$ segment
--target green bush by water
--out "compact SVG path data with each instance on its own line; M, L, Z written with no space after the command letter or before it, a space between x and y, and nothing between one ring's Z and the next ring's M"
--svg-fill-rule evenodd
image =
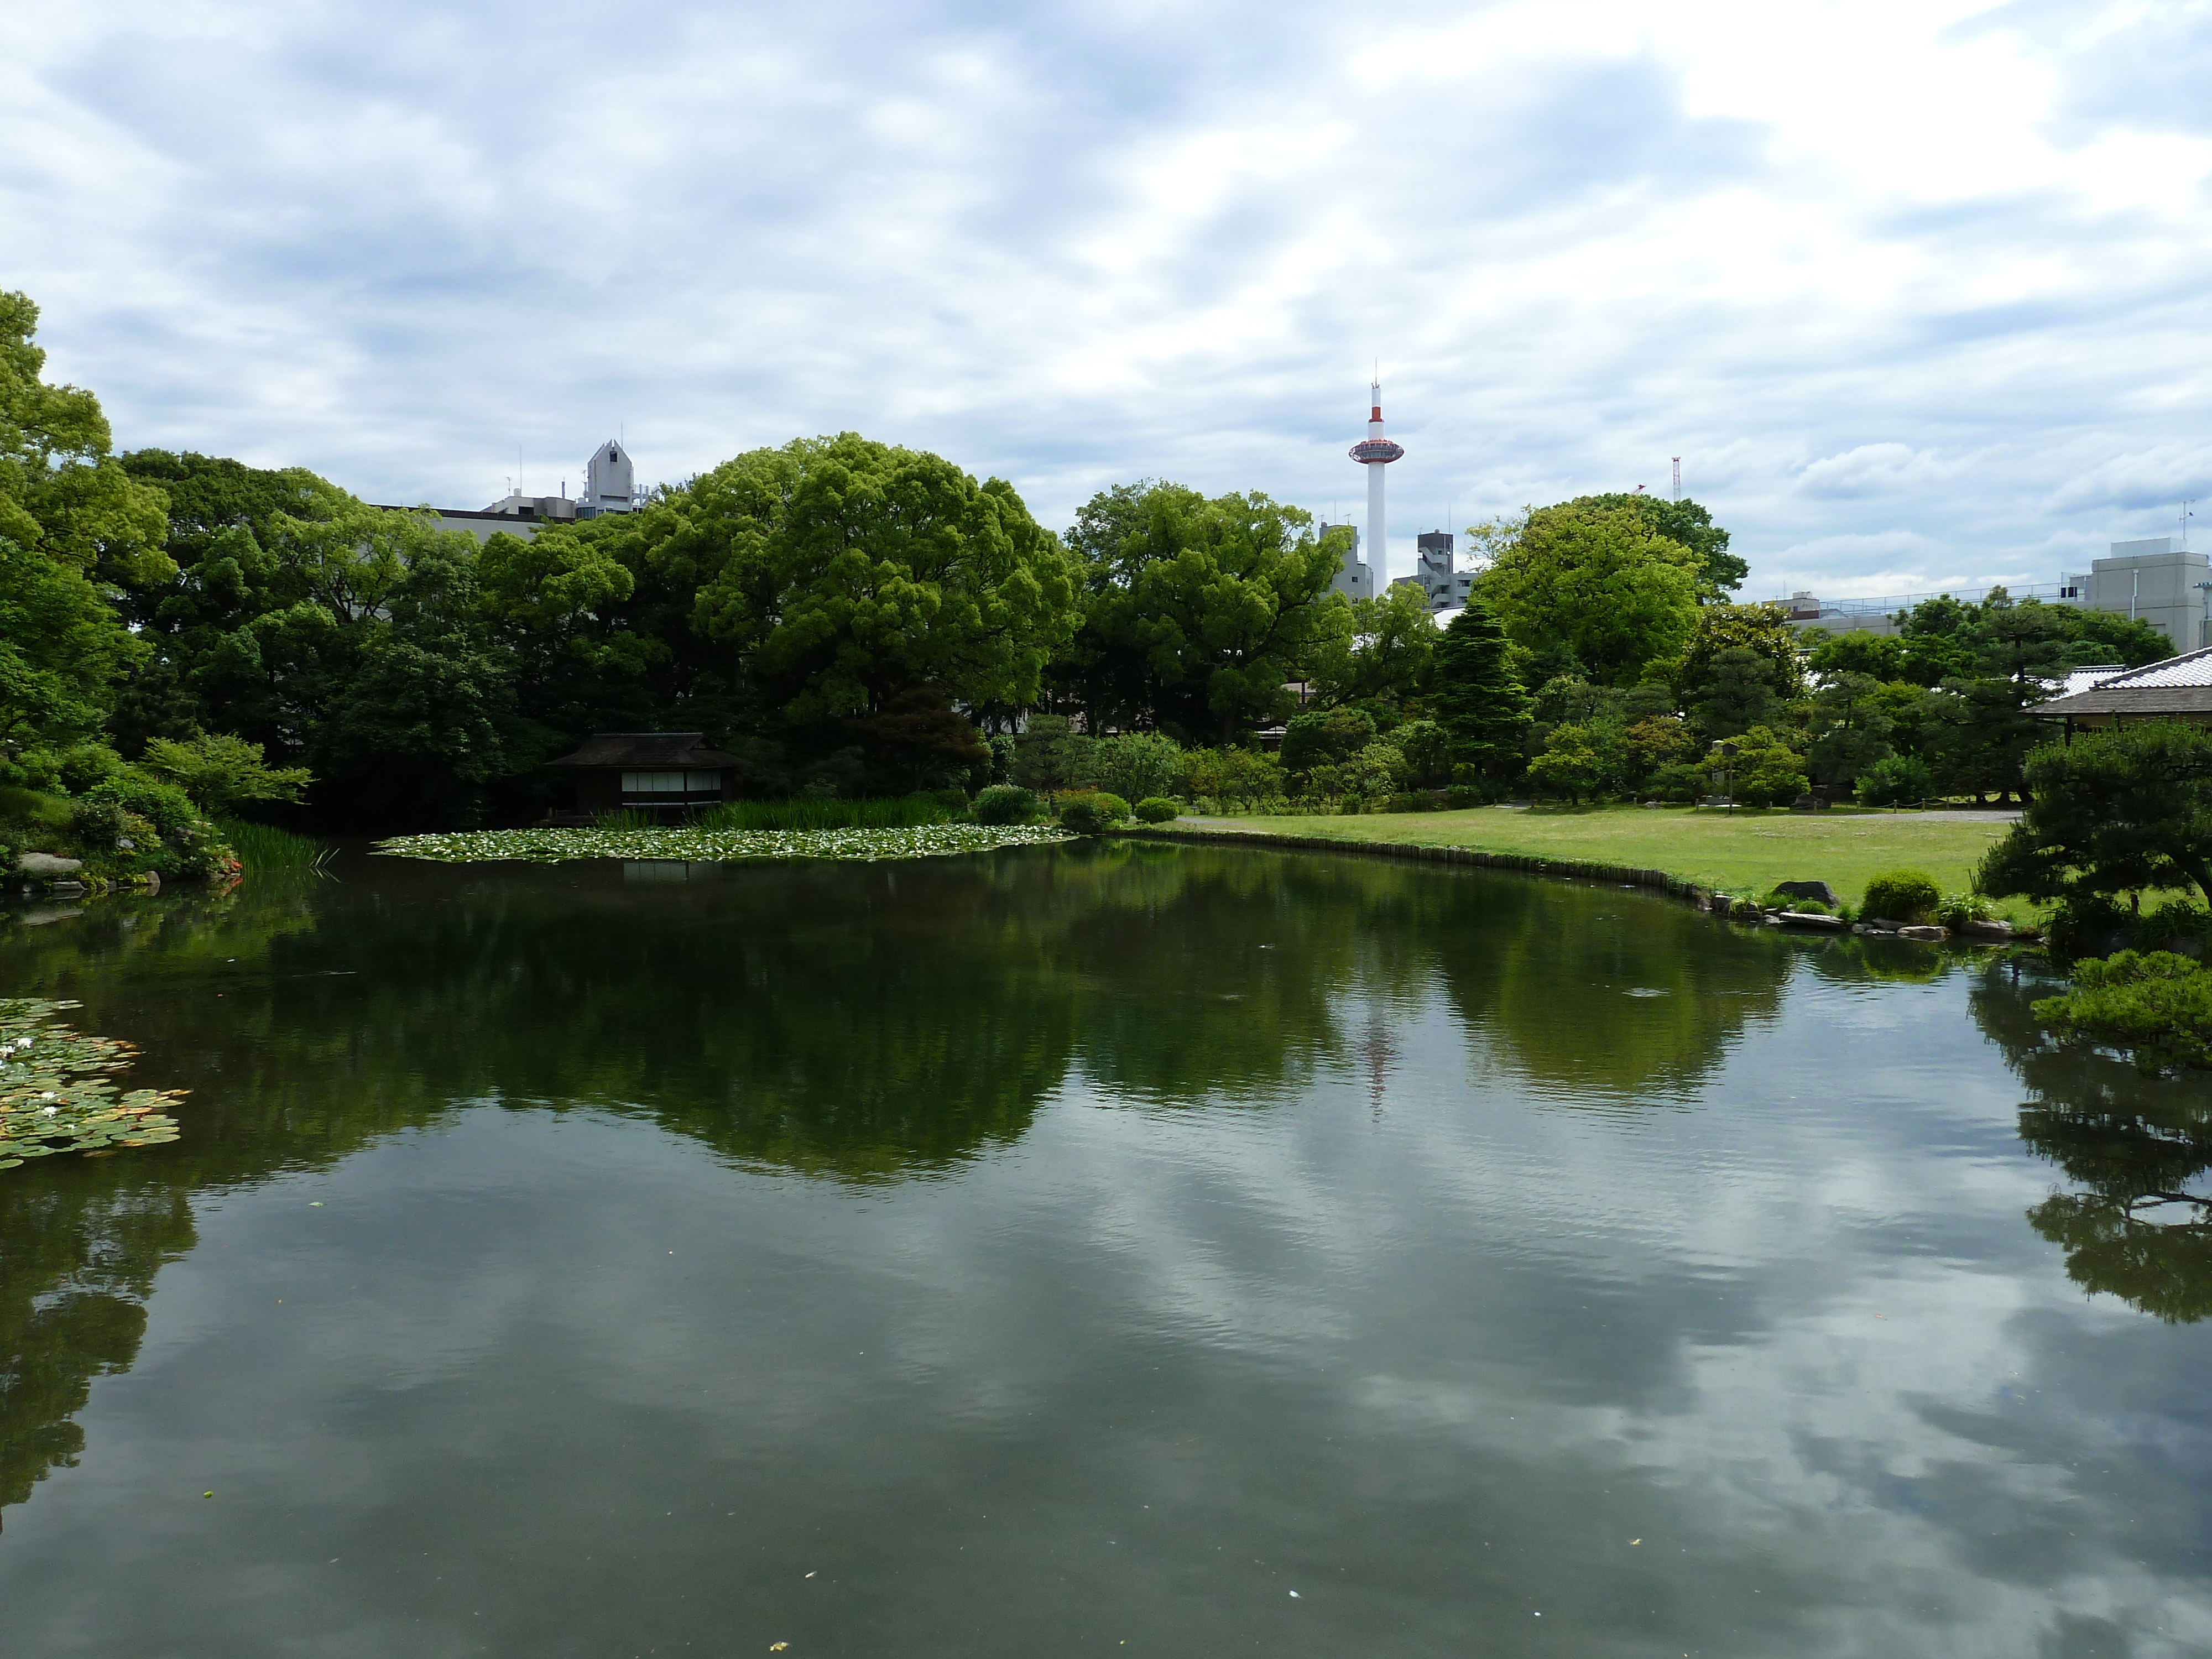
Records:
M1935 878L1917 870L1904 869L1880 872L1869 880L1861 908L1863 916L1917 924L1935 915L1944 896Z
M2075 965L2072 990L2062 996L2036 1000L2032 1010L2036 1021L2063 1036L2086 1037L2132 1048L2140 1060L2212 1066L2212 973L2188 957L2169 952L2124 951L2109 958L2084 960Z
M1120 797L1106 792L1088 792L1063 797L1060 802L1059 822L1063 829L1082 836L1099 836L1126 821L1130 815L1129 805Z
M913 828L952 822L959 813L938 795L916 793L905 796L867 799L797 797L779 800L724 802L703 813L697 823L708 830L793 830Z
M1174 800L1163 797L1155 796L1139 800L1133 809L1134 816L1141 822L1152 824L1171 822L1180 816L1180 809Z
M248 871L264 871L284 868L319 868L328 862L337 850L328 843L276 827L238 819L223 818L216 821L222 837Z
M1017 784L1000 784L987 787L976 797L972 809L975 823L985 825L1025 824L1035 821L1042 813L1042 806L1039 797L1030 789Z

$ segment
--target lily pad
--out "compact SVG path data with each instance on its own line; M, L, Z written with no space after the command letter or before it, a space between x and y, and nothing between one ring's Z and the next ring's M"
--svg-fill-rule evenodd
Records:
M0 1170L15 1167L32 1158L68 1152L100 1153L175 1140L180 1131L166 1110L181 1099L182 1091L122 1090L112 1077L129 1067L137 1050L122 1040L82 1034L61 1021L60 1012L81 1005L59 1000L0 1000Z
M1052 826L945 823L901 828L783 830L712 830L691 827L609 830L550 827L402 836L379 842L375 850L384 854L451 862L520 860L547 863L586 859L701 862L798 859L872 861L979 853L1010 847L1053 843L1073 838Z

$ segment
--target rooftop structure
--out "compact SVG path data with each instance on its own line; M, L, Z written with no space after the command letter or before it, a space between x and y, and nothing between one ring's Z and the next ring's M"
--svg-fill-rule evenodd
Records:
M580 497L568 498L564 483L560 495L532 497L515 490L480 510L433 507L443 531L466 531L482 542L502 532L529 540L544 524L588 520L608 513L629 513L640 504L632 459L619 440L610 440L595 450L584 464L585 488Z
M574 777L576 811L586 817L630 807L675 815L726 798L737 757L708 746L702 732L610 732L592 734L574 752L545 763L568 771Z
M2055 583L2004 586L2014 599L2033 597L2045 604L2075 605L2134 617L2161 629L2179 650L2192 651L2212 644L2212 559L2187 548L2175 548L2170 537L2112 543L2110 557L2095 560L2089 573L2063 575ZM1920 602L1943 596L1932 592L1829 601L1802 591L1778 603L1794 624L1831 632L1866 631L1885 635L1897 633L1896 617ZM1948 596L1966 602L1979 602L1990 589L1950 589Z
M2109 673L2087 688L2057 697L2028 710L2035 717L2063 721L2069 736L2077 727L2092 729L2122 725L2133 719L2181 719L2198 724L2212 723L2212 647L2186 653L2133 670Z

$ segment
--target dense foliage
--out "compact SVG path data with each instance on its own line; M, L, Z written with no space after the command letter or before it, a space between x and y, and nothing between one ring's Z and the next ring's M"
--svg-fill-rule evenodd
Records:
M0 295L0 850L41 843L113 860L155 831L169 874L223 861L211 817L388 830L532 822L562 800L544 763L595 732L697 731L733 756L746 801L939 799L947 817L997 787L995 815L1081 792L1209 810L1409 808L1530 790L1572 802L1620 797L1787 805L1814 787L1887 802L2018 797L2041 728L2032 714L2069 665L2164 655L2163 637L2127 619L2008 597L1921 604L1887 636L1817 637L1812 653L1778 609L1729 602L1746 570L1705 507L1637 495L1584 495L1470 532L1486 559L1468 606L1441 629L1416 587L1350 603L1333 591L1343 538L1317 538L1310 515L1254 490L1209 495L1165 480L1112 485L1090 499L1063 537L1039 526L1013 489L937 456L845 434L752 450L646 495L638 511L476 539L424 513L369 506L313 474L160 449L118 455L91 394L44 383L29 301Z

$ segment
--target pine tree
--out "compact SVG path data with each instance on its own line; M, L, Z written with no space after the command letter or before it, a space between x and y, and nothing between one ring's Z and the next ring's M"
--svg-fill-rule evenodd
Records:
M1528 696L1506 662L1507 641L1498 617L1478 598L1445 628L1435 648L1428 703L1431 714L1450 734L1457 759L1493 773L1510 767L1520 758L1522 740L1531 719Z

